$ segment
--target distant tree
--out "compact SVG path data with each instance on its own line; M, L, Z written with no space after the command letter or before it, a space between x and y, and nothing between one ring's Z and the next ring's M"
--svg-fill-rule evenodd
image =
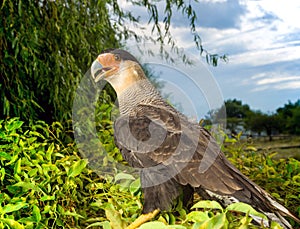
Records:
M226 101L225 100L226 112L228 118L237 118L242 119L246 117L250 111L250 109L249 105L245 104L243 104L241 100L234 99L232 100L230 99Z
M226 112L226 119L227 129L229 129L230 130L232 134L236 134L237 130L240 125L240 127L244 126L244 123L245 119L251 112L249 105L245 104L242 103L242 101L235 99L228 99L220 109L216 110L211 113L213 120L218 120L224 117L224 113Z
M300 135L300 106L296 107L292 110L292 116L287 119L287 128L290 132L292 134Z
M279 108L276 110L278 114L281 114L284 118L291 117L293 115L293 111L292 110L298 107L300 107L300 99L298 100L294 103L290 102L292 101L288 101L288 103L283 106L285 107Z
M245 123L247 129L258 133L259 135L263 132L265 132L269 138L269 141L272 141L272 135L282 130L282 122L280 116L277 114L265 114L260 111L253 111L247 118Z
M255 132L259 135L264 131L263 123L265 116L261 111L253 111L251 115L247 117L247 119L245 121L245 128L248 130Z
M264 133L268 135L270 140L272 140L272 135L278 133L285 133L289 134L300 135L300 99L293 103L290 101L282 107L278 108L275 113L271 114L266 114L260 111L254 111L250 109L249 105L245 104L240 100L234 99L230 99L225 101L224 105L219 109L210 112L209 115L214 122L215 122L225 117L226 112L226 117L227 129L231 131L232 134L235 134L243 128L245 130L249 130L259 134Z
M300 99L293 103L290 101L282 107L277 109L277 114L282 118L280 119L284 120L284 132L291 134L295 134L300 135Z

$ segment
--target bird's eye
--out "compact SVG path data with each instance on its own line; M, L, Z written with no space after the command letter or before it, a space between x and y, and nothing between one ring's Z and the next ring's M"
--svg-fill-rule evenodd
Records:
M114 57L116 61L120 61L121 60L120 55L116 54L115 53Z

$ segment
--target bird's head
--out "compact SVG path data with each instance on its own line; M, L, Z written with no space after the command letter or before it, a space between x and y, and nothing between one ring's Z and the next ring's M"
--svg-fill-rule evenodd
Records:
M131 69L135 67L135 65L139 65L139 63L136 58L129 53L129 52L119 49L113 49L115 50L111 50L105 51L99 55L95 61L93 63L91 69L92 77L94 78L95 82L97 82L101 80L107 80L107 79L120 76L122 73L122 71L126 71L128 68L132 68Z
M105 80L109 82L113 86L117 93L122 91L128 87L133 83L144 77L143 71L137 59L128 52L124 50L118 49L105 51L99 55L93 63L91 67L91 73L93 78L96 83L101 80Z

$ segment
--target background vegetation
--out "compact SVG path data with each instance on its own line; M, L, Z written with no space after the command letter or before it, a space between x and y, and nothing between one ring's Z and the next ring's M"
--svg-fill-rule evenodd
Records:
M121 228L132 221L142 212L142 196L139 185L139 181L130 174L114 170L104 174L95 173L90 165L94 162L83 158L79 154L79 145L75 143L71 126L72 106L74 99L74 92L95 57L105 48L120 47L128 38L134 38L137 42L147 38L158 43L162 46L167 43L176 49L176 45L169 31L173 9L179 10L189 19L192 35L199 53L206 55L208 62L216 66L218 59L226 57L208 53L202 46L201 40L195 28L196 13L186 1L170 0L166 1L164 27L159 25L159 17L155 2L141 1L130 1L135 5L142 5L148 9L149 23L153 30L153 37L145 37L138 35L124 25L125 20L139 27L139 19L119 8L116 0L87 1L67 0L62 1L34 0L6 0L1 3L0 18L0 160L0 228ZM253 145L239 140L240 136L236 134L235 138L227 138L223 149L238 168L300 216L299 202L300 194L300 162L293 158L274 160L272 153L264 149L259 154ZM199 202L191 209L182 209L180 203L169 213L163 213L152 223L145 224L142 228L165 228L176 223L172 228L192 228L211 227L240 228L253 227L247 214L258 214L248 206L242 205L234 206L224 209L215 202ZM97 166L106 166L108 162L122 162L122 158L113 142L112 131L112 116L114 93L108 86L99 96L97 108L95 112L98 135L107 153ZM296 104L290 103L277 110L277 115L285 120L285 127L278 128L282 133L299 134L299 100ZM251 126L251 109L238 101L227 101L228 112L231 103L233 114L228 113L229 118L247 126ZM87 110L77 110L83 118L87 116ZM90 125L87 121L85 134L89 131ZM100 150L91 153L102 153ZM272 228L278 227L273 223Z
M231 132L231 133L235 134L239 131L243 130L244 132L248 132L248 135L256 135L258 136L265 135L269 136L269 139L272 140L272 136L281 134L290 135L300 135L300 99L293 103L290 101L282 107L280 107L273 113L264 113L258 110L252 110L249 105L245 104L241 101L236 99L230 99L224 102L224 106L218 110L216 110L211 113L212 118L215 119L222 117L222 113L224 109L226 109L227 119L227 127Z

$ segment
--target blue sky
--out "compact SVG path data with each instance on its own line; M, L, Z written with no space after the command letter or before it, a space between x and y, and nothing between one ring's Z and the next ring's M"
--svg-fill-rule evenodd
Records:
M220 62L218 67L207 66L219 87L224 99L237 98L248 104L253 109L257 109L266 112L274 112L278 107L282 107L289 100L293 102L300 98L300 1L295 0L264 0L260 1L224 0L200 0L199 3L193 3L198 16L197 29L202 39L204 47L211 53L227 54L229 58L229 63ZM171 32L178 46L183 48L188 52L196 55L197 52L188 26L188 22L179 11L174 16L171 27ZM146 9L134 6L123 0L119 0L120 5L123 9L131 11L135 15L141 16L141 22L145 28L144 33L150 34L151 27L147 25L148 15Z

